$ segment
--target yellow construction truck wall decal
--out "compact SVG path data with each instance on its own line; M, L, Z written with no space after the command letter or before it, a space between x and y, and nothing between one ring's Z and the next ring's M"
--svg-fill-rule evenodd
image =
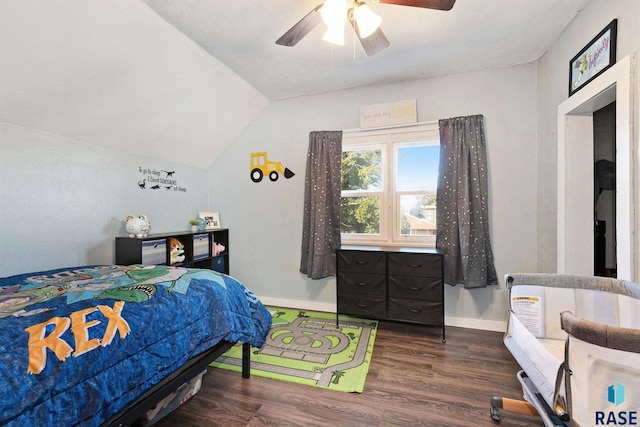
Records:
M260 182L264 176L268 176L271 181L277 181L279 177L279 174L283 174L285 178L289 179L295 175L292 171L282 166L281 162L270 161L267 156L267 152L251 152L250 169L250 177L253 182Z

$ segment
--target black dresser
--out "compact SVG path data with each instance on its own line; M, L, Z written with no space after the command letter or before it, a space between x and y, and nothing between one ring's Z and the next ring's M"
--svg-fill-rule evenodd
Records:
M442 341L445 342L444 305L443 259L442 253L436 249L362 246L342 246L337 252L337 317L342 314L381 320L390 320L442 326Z

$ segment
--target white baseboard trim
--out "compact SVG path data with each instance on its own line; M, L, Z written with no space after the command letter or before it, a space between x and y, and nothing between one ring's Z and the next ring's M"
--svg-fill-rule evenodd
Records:
M474 318L465 318L461 317L445 316L445 326L451 326L472 329L501 332L505 332L507 327L507 321L502 321L486 320Z
M264 304L270 306L316 311L335 313L337 308L335 303L328 303L318 302L267 297L258 297ZM506 332L507 322L487 320L449 316L445 316L445 325L450 326L491 331Z

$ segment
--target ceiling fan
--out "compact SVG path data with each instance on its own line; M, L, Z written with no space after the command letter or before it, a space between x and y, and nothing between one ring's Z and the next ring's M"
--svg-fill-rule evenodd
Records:
M327 0L312 10L277 40L276 44L286 46L294 46L322 21L328 26L323 40L336 44L344 44L344 27L346 19L350 22L367 55L371 56L388 47L390 43L380 28L381 18L370 10L367 4L359 0ZM456 0L372 0L373 2L449 11L452 8Z

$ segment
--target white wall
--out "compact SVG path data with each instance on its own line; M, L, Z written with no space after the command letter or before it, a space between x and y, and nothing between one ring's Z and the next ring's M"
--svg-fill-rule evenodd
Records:
M207 170L189 167L147 156L132 155L113 149L79 142L54 135L0 123L0 233L3 243L0 247L0 277L55 268L92 264L110 264L114 262L114 236L124 236L124 219L127 214L146 214L152 222L152 232L165 232L188 229L188 220L197 217L197 212L207 207ZM136 183L147 176L140 173L140 168L175 171L173 178L187 191L160 190L140 189Z
M560 38L538 62L537 66L538 84L537 96L538 102L537 110L538 124L538 147L537 151L538 165L537 177L538 185L537 201L538 245L538 272L555 272L557 253L556 239L557 191L557 115L558 107L568 96L568 66L570 59L574 56L613 19L618 18L617 53L618 60L630 54L637 52L640 47L640 33L636 30L640 19L640 3L636 0L594 0L570 25Z
M498 274L519 271L534 271L537 263L536 196L536 74L534 64L505 69L485 71L362 89L349 90L274 102L268 106L211 168L210 179L210 209L220 211L222 225L230 228L231 252L231 273L243 281L261 297L296 300L307 305L335 305L335 278L312 281L299 272L304 175L309 131L359 128L359 109L361 105L417 98L419 122L462 115L483 114L485 119L488 153L492 242ZM448 323L465 322L465 318L504 322L507 316L507 292L501 279L501 286L471 290L446 286L446 315L450 317ZM292 178L254 183L249 179L249 155L255 151L267 151L271 159L280 161L297 174Z
M492 241L499 276L512 271L556 271L556 125L557 105L567 98L568 60L614 18L618 18L618 59L640 48L636 27L640 19L640 3L635 0L593 0L537 64L330 93L275 102L266 107L208 171L160 160L152 156L138 156L41 132L0 124L0 230L4 243L0 252L0 276L72 265L113 262L113 236L122 235L125 214L149 214L155 232L186 229L186 221L204 208L220 211L222 226L230 227L231 271L261 296L329 306L335 303L335 278L313 281L298 273L302 216L303 184L309 131L358 128L360 105L417 98L419 121L471 114L485 115L488 150ZM501 286L467 291L459 287L446 287L446 312L448 323L472 326L475 319L488 323L506 320L507 292L501 279ZM188 192L167 194L140 191L136 185L141 176L137 168L176 169L178 179ZM249 153L263 150L297 174L292 178L252 183L249 178Z

